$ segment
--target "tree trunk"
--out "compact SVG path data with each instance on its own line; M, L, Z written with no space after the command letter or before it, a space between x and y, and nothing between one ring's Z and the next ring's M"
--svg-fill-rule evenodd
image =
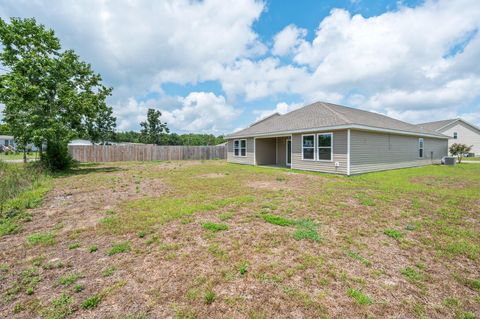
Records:
M27 152L26 147L24 147L23 152L23 162L26 163L27 163Z

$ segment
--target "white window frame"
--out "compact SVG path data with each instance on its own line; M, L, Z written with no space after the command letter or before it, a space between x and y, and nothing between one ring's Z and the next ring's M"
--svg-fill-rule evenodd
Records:
M453 139L458 139L458 133L457 132L453 132Z
M418 150L417 152L418 158L425 158L425 145L424 138L419 138L418 141ZM421 157L420 155L420 149L422 152L421 151L422 155Z
M317 157L317 161L326 162L333 162L333 132L326 132L324 133L318 133L316 136L316 143L317 141L316 147ZM323 147L325 146L320 147L318 144L319 142L319 138L317 137L321 135L330 135L331 141L331 146L329 147ZM321 148L330 148L330 160L328 160L320 159L319 156L318 149Z
M301 140L302 152L301 151L302 160L307 161L315 161L316 159L316 134L302 134ZM308 137L309 136L313 136L314 141L313 142L313 146L311 147L304 147L304 137ZM305 159L304 156L304 149L311 149L309 148L313 148L313 159Z
M233 141L233 153L234 157L247 157L247 139L237 139ZM245 155L241 155L242 153L242 149L243 149L241 145L243 140L244 142L245 140L245 148L244 146L245 151ZM235 155L235 151L236 147L235 145L237 141L238 143L238 155Z

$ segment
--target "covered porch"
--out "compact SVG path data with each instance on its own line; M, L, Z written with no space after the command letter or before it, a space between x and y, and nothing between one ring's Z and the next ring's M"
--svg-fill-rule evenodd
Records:
M255 144L255 165L268 166L282 167L291 168L291 136L279 136L277 137L257 137L254 142Z

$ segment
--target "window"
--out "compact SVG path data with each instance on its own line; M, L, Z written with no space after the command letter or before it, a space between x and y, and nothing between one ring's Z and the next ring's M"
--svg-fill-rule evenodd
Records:
M419 157L422 158L424 157L424 140L423 138L419 138Z
M457 139L458 135L457 132L454 132L453 134L453 138L456 139Z
M246 140L244 139L240 140L234 140L234 156L239 156L246 157Z
M315 135L303 135L302 138L302 159L305 160L315 160Z
M332 159L332 140L333 134L331 133L323 133L317 135L317 140L318 152L317 159L320 160L331 161Z

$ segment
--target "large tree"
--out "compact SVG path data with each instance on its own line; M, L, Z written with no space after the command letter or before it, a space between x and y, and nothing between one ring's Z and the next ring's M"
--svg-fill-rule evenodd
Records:
M55 36L54 32L37 23L35 19L12 18L9 23L0 18L0 40L4 48L0 55L0 61L7 72L0 76L0 102L5 104L4 120L10 128L20 146L32 143L42 150L43 145L47 146L45 160L52 169L61 169L68 164L67 143L74 136L98 136L97 128L112 125L112 121L103 121L106 114L112 114L104 100L111 94L112 89L103 85L101 76L93 71L90 65L84 62L71 50L62 51L59 39Z
M147 120L140 123L141 127L142 127L141 132L141 139L143 143L150 144L155 144L159 145L161 144L165 144L165 140L166 136L169 132L167 125L167 123L161 122L161 112L157 110L153 109L148 109L147 116Z

